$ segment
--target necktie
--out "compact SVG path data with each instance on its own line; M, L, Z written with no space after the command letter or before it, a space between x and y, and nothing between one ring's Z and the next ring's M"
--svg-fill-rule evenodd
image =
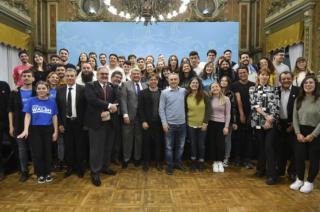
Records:
M139 94L140 90L140 88L139 83L136 83L136 94Z
M67 103L67 115L68 117L72 117L72 96L71 92L73 88L71 87L68 88Z
M103 95L105 101L107 98L107 87L105 83L103 86Z

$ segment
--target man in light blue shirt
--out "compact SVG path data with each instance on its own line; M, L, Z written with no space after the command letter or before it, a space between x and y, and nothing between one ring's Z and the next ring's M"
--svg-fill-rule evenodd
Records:
M181 159L183 154L186 135L185 105L185 97L186 89L178 87L179 82L179 78L177 74L171 73L168 78L169 80L169 88L168 88L162 92L160 97L159 112L165 136L166 145L165 150L165 156L168 166L166 170L167 174L172 176L173 172L173 168L175 167L181 170L184 170ZM173 156L174 146L175 148L175 159ZM175 146L173 142L177 142Z

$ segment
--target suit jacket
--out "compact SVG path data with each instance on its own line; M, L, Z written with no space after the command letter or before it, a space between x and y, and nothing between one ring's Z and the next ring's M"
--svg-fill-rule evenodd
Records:
M155 105L155 103L153 100L152 95L152 91L149 90L151 89L144 89L144 90L140 92L138 100L138 110L139 118L141 122L145 122L149 123L156 120L155 119L153 120L153 110L156 106L157 110L157 112L159 108L160 96L161 92L159 88L157 92L159 96L159 101L157 105ZM159 112L158 112L157 113L157 119L160 123L160 119Z
M96 129L100 127L103 123L101 119L101 113L105 111L109 111L108 107L110 103L111 104L117 103L116 95L113 87L109 82L107 85L107 100L104 100L102 87L98 81L93 81L95 82L90 82L85 85L85 96L87 104L85 115L85 125L90 128ZM111 118L115 115L113 114L112 113Z
M59 113L58 114L58 121L59 125L65 126L66 117L67 101L67 86L64 86L57 89L56 100L58 108ZM83 85L76 84L76 98L75 96L76 102L76 107L77 117L80 123L82 124L83 122L86 104L84 92L85 89Z
M295 100L299 93L300 89L299 87L295 86L292 85L291 90L289 96L287 107L287 111L288 119L287 118L288 123L291 123L293 119L293 109ZM280 102L281 100L281 85L279 88L279 92Z
M128 114L130 120L134 120L137 115L138 101L138 96L136 93L135 85L133 81L122 82L121 93L120 101L121 113L124 114ZM143 89L147 88L147 86L145 83L141 83Z
M9 128L8 127L8 115L7 110L9 98L10 92L10 88L8 83L4 81L0 81L0 130Z

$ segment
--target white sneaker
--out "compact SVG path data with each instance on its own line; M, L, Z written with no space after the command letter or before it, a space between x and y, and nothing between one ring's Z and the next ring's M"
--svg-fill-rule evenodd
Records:
M217 173L218 171L219 173L218 163L216 162L214 162L212 166L213 168L213 172Z
M228 159L224 159L223 163L223 167L228 167L229 165L228 166L229 162Z
M300 192L305 193L310 193L313 189L314 186L312 185L314 184L307 181L305 181L303 185L300 189Z
M289 188L293 190L298 190L304 185L303 181L302 181L297 178L295 182L290 185Z
M224 171L223 163L220 161L218 163L218 172L223 173Z

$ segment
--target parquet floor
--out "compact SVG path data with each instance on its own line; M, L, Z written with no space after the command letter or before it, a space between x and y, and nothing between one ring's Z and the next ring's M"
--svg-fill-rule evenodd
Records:
M262 178L254 177L254 170L247 170L243 168L227 168L225 173L213 174L209 168L203 173L195 173L175 171L173 176L167 176L164 171L160 172L153 168L146 173L142 171L141 167L137 168L130 164L128 170L123 170L119 167L114 167L119 173L115 176L102 175L102 186L97 188L91 184L88 171L83 179L79 179L75 175L63 180L63 172L53 172L54 182L38 185L34 176L25 183L18 182L19 177L17 173L8 176L4 181L0 182L0 212L19 211L86 211L130 211L159 212L180 211L184 212L207 211L229 211L233 212L256 211L262 212L267 211L320 211L320 182L318 177L315 190L310 194L303 194L288 189L289 181L284 177L279 185L267 186Z

